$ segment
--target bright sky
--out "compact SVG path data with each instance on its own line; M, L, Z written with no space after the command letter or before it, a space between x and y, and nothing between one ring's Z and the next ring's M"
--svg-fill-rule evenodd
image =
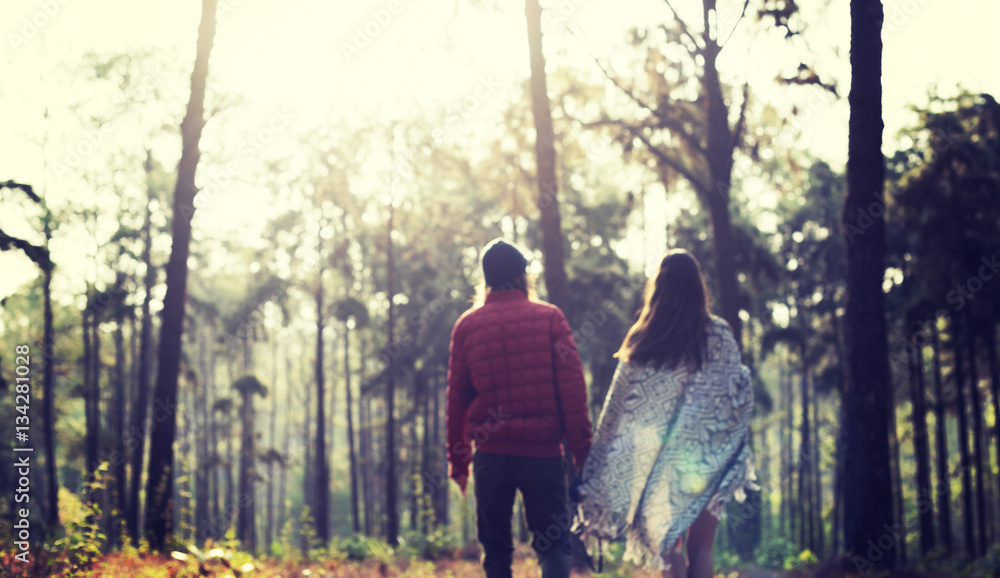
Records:
M489 112L501 109L529 72L522 2L494 2L506 6L502 11L443 0L363 0L337 3L320 0L220 0L220 22L212 54L210 82L214 88L243 95L248 105L240 110L251 133L265 127L277 116L291 118L291 127L270 145L276 149L327 118L372 111L386 119L420 112L422 106L456 106L482 86L495 87L476 106L472 122L489 122ZM73 98L46 83L49 71L75 63L85 51L165 50L177 55L188 72L193 61L201 1L197 0L145 1L125 0L3 0L0 13L0 181L10 178L34 184L54 197L88 193L44 174L41 147L45 107L62 107ZM930 85L947 94L959 83L970 90L1000 94L1000 37L993 28L1000 19L1000 3L995 0L890 0L886 2L884 97L887 140L910 121L904 107L924 101ZM841 167L846 156L849 18L846 1L834 0L807 37L820 71L838 81L843 99L835 103L827 96L814 97L809 90L778 87L773 81L780 64L795 62L802 45L771 37L748 38L744 32L753 28L752 16L740 24L719 64L727 80L737 83L747 79L760 100L800 106L800 146ZM670 18L663 0L544 0L585 34L583 40L559 30L546 30L545 51L550 62L594 70L588 51L614 63L614 51L627 28ZM224 193L198 213L203 223L221 223L237 229L262 221L271 212L259 190L234 188L239 194ZM0 298L36 274L23 257L5 254L0 259ZM720 0L721 30L733 25L741 0ZM73 259L59 258L60 251L73 252L76 240L54 247L57 260L71 268ZM246 135L209 135L205 138L237 142ZM683 14L695 0L673 0ZM18 226L0 215L0 224L13 231ZM49 155L60 158L52 149L64 150L65 144L49 144ZM51 111L52 118L73 113L65 109ZM176 86L186 103L188 85ZM163 156L176 162L177 150ZM663 218L659 209L649 219Z

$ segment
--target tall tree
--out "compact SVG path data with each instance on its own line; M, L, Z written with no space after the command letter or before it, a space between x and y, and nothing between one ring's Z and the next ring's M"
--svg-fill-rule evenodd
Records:
M154 402L164 410L164 418L151 440L148 476L146 486L146 512L144 533L153 549L163 551L174 520L173 487L173 444L176 432L176 409L188 269L187 262L190 251L191 227L196 192L195 175L200 155L199 143L204 125L204 102L210 55L215 36L217 0L203 0L195 63L191 78L191 94L186 113L181 125L182 149L173 199L172 238L171 254L166 269L166 294L164 298Z
M343 359L345 378L345 407L349 464L349 476L352 529L357 534L361 532L358 493L358 470L355 440L354 415L354 405L351 381L350 346L350 335L352 327L356 329L365 327L368 322L368 312L362 303L356 299L348 297L337 302L335 310L337 319L344 323Z
M916 461L916 472L917 492L919 503L931 500L930 469L930 456L929 439L926 421L927 414L924 377L924 360L923 347L913 347L910 353L909 366L910 372L909 381L911 396L914 437L914 450ZM921 554L925 558L934 547L933 507L918 507ZM915 323L911 322L909 327L916 327Z
M892 392L888 359L884 298L883 294L885 226L881 211L870 215L869 206L883 207L885 165L881 149L883 128L882 111L881 69L883 8L880 0L851 0L851 74L847 185L843 216L845 231L858 227L859 215L867 216L868 227L861 234L850 237L847 247L847 264L845 312L846 369L843 397L843 459L852 465L846 472L844 483L844 546L857 562L861 562L880 528L892 518L892 492L890 468L889 431ZM871 563L891 567L894 562L894 551L888 550Z
M267 389L253 374L239 378L232 386L241 396L241 441L239 483L239 493L237 521L237 539L251 552L255 552L257 547L256 540L255 492L253 485L256 479L255 464L255 447L253 395L259 395L263 397L267 395Z
M326 318L326 311L324 305L324 288L323 277L325 270L322 233L323 227L321 223L317 237L317 246L319 269L314 295L317 317L316 325L315 378L317 399L316 404L316 425L314 455L315 464L314 469L315 484L311 512L315 520L317 536L324 548L329 543L329 474L326 447L325 391L324 372L324 333Z
M51 294L51 284L54 265L50 258L49 245L52 235L52 216L42 198L38 196L30 185L9 180L0 183L0 189L20 190L34 203L42 205L44 211L43 218L44 246L36 246L26 240L11 236L0 230L0 251L16 249L24 253L43 272L43 324L42 347L43 373L42 402L46 482L44 502L45 523L50 531L54 531L59 527L57 461L55 452L54 379L54 348L55 334L53 330L53 316Z
M931 326L931 341L933 360L935 402L935 440L936 454L937 490L938 500L937 507L939 536L946 556L951 554L953 547L953 542L951 520L951 478L948 465L947 406L945 402L941 361L941 348L936 317Z
M542 49L541 8L538 0L526 0L525 9L529 47L531 96L536 140L535 145L538 196L537 201L540 211L540 222L542 233L542 251L544 263L544 277L548 300L565 311L568 310L569 296L568 282L564 262L564 239L562 230L558 196L559 188L556 171L555 139L546 79L544 54Z
M138 375L135 398L132 403L130 436L131 446L130 462L132 475L129 481L128 496L126 503L126 526L130 536L135 540L139 539L140 502L140 490L145 442L152 360L152 319L150 308L153 287L156 283L157 271L152 262L152 217L151 204L153 197L152 173L154 167L151 151L147 149L144 166L147 192L144 217L141 233L143 245L141 256L145 269L143 284L144 293L140 313L141 317L140 328Z
M397 506L398 482L396 475L398 457L396 453L395 432L396 427L395 412L395 364L391 350L387 356L385 401L386 421L385 429L386 443L385 457L386 461L386 500L384 505L386 514L385 531L385 540L391 545L397 544L399 528L399 510ZM393 223L394 209L390 183L390 197L386 239L387 243L387 269L386 273L388 309L387 320L387 349L395 347L395 311L394 307L395 291L395 265L393 243Z

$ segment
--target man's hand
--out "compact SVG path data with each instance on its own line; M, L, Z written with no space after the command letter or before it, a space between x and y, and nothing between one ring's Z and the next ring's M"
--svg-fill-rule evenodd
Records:
M452 478L456 483L459 487L464 498L466 494L466 490L468 479L468 474L463 474Z

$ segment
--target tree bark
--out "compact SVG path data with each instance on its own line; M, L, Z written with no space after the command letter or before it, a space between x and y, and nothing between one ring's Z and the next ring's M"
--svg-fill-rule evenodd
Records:
M147 149L144 167L146 172L147 192L144 221L142 229L143 245L141 258L145 266L144 283L144 296L141 308L138 379L136 396L132 406L130 441L130 451L131 473L127 504L127 528L132 539L137 541L139 537L140 517L140 492L147 427L147 419L152 358L152 319L150 309L153 288L156 282L156 269L152 266L151 253L151 203L153 196L151 177L153 168L151 152Z
M951 486L948 462L947 415L944 394L941 364L940 359L940 345L936 318L931 331L933 359L934 382L936 402L935 409L936 445L938 529L945 556L951 555L953 547L953 541L951 521Z
M162 551L171 532L174 509L172 500L174 451L173 444L176 432L176 414L179 367L180 363L188 268L187 261L190 251L191 227L196 191L195 174L200 154L199 143L204 123L204 97L210 54L215 34L217 0L203 0L195 64L191 79L191 94L185 117L181 124L182 150L173 202L172 239L171 255L166 268L167 288L163 306L157 380L154 393L154 403L163 413L164 419L157 424L156 435L151 437L149 467L146 489L146 510L145 533L153 550Z
M892 474L893 496L894 503L892 520L896 521L905 520L905 507L900 465L900 445L898 437L898 427L895 400L890 403L890 462ZM895 541L895 547L898 553L898 560L900 565L906 565L908 560L906 544L907 529L905 523L900 530L902 536Z
M312 512L316 526L317 537L321 543L321 547L325 548L329 541L329 473L327 467L325 409L324 354L324 341L323 334L325 326L324 292L323 277L322 236L318 236L317 249L320 253L320 268L314 297L317 311L315 367L316 395L316 426L314 456L315 489Z
M238 509L237 518L237 538L249 552L255 553L257 548L256 539L254 479L254 460L255 456L254 441L254 414L252 398L255 392L250 386L245 386L241 392L241 404L240 408L241 418L241 442L239 462L239 497L236 505Z
M982 401L978 381L976 338L976 326L971 311L972 305L966 307L966 329L968 337L969 373L970 395L972 422L973 450L973 460L975 471L977 538L976 552L980 555L986 554L987 550L986 518L989 507L985 498L984 454L986 445L983 439L983 413L984 405Z
M548 95L544 56L542 46L541 9L538 0L526 0L525 9L529 47L531 96L536 140L535 146L538 194L537 203L540 210L540 223L542 231L542 247L545 283L548 301L564 311L568 311L569 293L564 260L564 239L561 227L558 193L559 188L556 171L556 155L550 103Z
M973 557L978 556L974 530L973 488L971 472L972 468L969 443L969 430L967 422L966 405L964 390L965 377L964 349L960 341L961 329L957 323L953 323L951 328L954 359L954 372L958 421L958 430L963 510L962 515L965 553Z
M921 507L924 502L931 504L930 455L926 415L926 404L923 365L924 367L923 347L914 347L910 353L910 381L916 467L916 483L917 487L921 556L925 557L934 549L933 507Z
M986 342L987 354L990 376L990 385L993 402L996 443L996 458L999 469L1000 467L1000 365L997 358L997 346L995 334L996 328L995 324L989 323L985 330L984 334Z
M350 349L350 329L348 325L349 320L345 319L344 351L345 393L346 399L345 408L347 427L347 436L349 460L349 473L352 528L355 535L361 532L357 482L357 458L355 450L353 414L353 401L351 381L351 370L349 353Z
M866 212L872 203L883 206L884 160L881 150L883 125L881 110L881 34L883 10L880 0L851 0L851 77L847 190L843 214L844 230L851 231L862 214L867 216L871 223L862 234L850 237L847 247L845 338L847 349L844 391L844 459L853 466L847 469L844 484L845 509L844 532L845 549L857 559L865 557L870 540L877 539L883 525L892 519L892 495L889 442L889 423L892 390L888 359L884 298L883 293L885 228L881 210L876 217ZM874 564L881 567L893 567L895 553L890 549Z
M808 549L815 552L815 545L813 541L814 529L812 513L813 505L810 477L812 470L811 463L814 453L812 446L809 410L809 388L810 368L805 356L805 346L803 342L802 361L802 371L800 375L801 420L800 425L800 445L798 471L799 517L800 522L799 535L799 544L802 549Z
M386 444L385 458L386 462L386 475L385 479L386 497L384 504L386 511L385 538L387 543L393 546L398 544L399 520L399 510L397 506L397 485L396 472L397 460L395 440L395 370L393 356L387 354L386 407L386 424L385 428ZM387 291L388 301L387 342L389 349L395 345L394 331L395 317L394 299L395 295L395 268L392 233L393 229L393 208L390 202L387 230Z
M47 480L45 518L47 530L53 534L60 526L58 506L58 492L57 459L55 451L55 434L54 389L55 385L54 368L54 342L55 338L51 297L52 264L50 260L45 268L43 266L43 333L42 354L44 362L43 371L43 392L42 401L45 461L45 470ZM47 208L44 223L46 253L51 239L50 217Z
M125 320L125 315L116 313L115 328L113 336L115 352L115 364L113 376L111 423L113 451L110 461L110 474L113 480L113 487L111 502L114 509L113 515L109 516L111 523L110 530L111 543L117 543L119 539L119 527L116 521L124 518L126 485L126 472L124 464L125 448L124 424L125 416L125 370L126 360L123 327Z

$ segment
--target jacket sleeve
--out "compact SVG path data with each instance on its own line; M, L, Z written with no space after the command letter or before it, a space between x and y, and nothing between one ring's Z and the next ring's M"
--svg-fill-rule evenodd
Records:
M476 393L472 386L468 367L464 354L460 318L453 328L450 345L446 409L447 455L450 466L450 477L455 478L467 476L472 454L471 440L465 430L466 413Z
M580 357L568 323L563 313L556 308L551 320L551 337L554 356L556 393L558 397L567 441L574 458L577 470L581 471L590 448L592 439L592 426L589 415L587 391Z

